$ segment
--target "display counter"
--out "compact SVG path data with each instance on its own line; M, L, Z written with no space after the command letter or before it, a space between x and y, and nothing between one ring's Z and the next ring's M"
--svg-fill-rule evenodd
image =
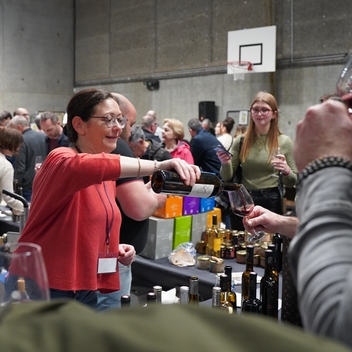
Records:
M195 267L197 266L187 267L179 267L171 264L166 257L158 260L147 259L137 255L135 261L132 265L133 286L138 286L151 287L155 285L161 285L164 291L183 285L189 286L189 278L196 275L199 279L199 293L202 299L207 300L211 298L212 294L212 287L214 287L216 280L216 274L205 270L200 270ZM225 259L225 265L232 265L232 272L243 272L245 269L245 265L237 263L234 259ZM259 276L263 276L264 272L263 268L255 266L253 269ZM241 293L241 284L235 286L235 292ZM279 295L281 298L281 291L282 283L280 274L279 291Z

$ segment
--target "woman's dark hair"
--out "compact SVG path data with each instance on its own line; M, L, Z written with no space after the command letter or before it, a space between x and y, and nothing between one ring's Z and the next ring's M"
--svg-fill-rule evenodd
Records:
M1 128L0 131L0 149L6 149L13 153L16 153L18 148L21 146L23 142L23 138L22 133L15 129L7 127L8 128Z
M75 116L79 116L83 121L88 121L90 117L94 114L95 107L104 101L110 98L116 100L110 92L94 88L88 88L78 92L72 97L67 106L67 128L68 138L70 142L77 143L78 135L72 125L72 121Z
M228 117L222 122L223 128L224 126L228 134L230 134L231 130L232 130L235 123L234 119L230 117Z

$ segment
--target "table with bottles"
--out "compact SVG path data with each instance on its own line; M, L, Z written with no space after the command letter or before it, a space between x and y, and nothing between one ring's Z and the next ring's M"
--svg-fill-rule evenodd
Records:
M169 262L168 258L164 258L156 260L148 259L137 255L135 261L132 265L132 269L133 285L137 286L152 287L155 285L160 285L166 291L178 286L189 285L189 280L191 276L197 276L199 279L199 294L204 301L212 298L212 289L217 280L217 274L206 270L199 270L196 266L182 267L175 266ZM246 269L246 265L238 263L233 259L224 259L224 265L231 265L233 273L241 273ZM254 266L254 270L261 278L265 272L263 268L259 266ZM239 284L234 286L234 291L241 294L241 285ZM281 279L281 275L279 275L279 287L282 288Z

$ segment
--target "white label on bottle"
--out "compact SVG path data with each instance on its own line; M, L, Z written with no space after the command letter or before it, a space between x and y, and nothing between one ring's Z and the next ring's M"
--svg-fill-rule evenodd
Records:
M192 189L188 196L198 197L202 198L206 198L210 197L213 192L214 189L214 185L208 184L195 184L192 188Z

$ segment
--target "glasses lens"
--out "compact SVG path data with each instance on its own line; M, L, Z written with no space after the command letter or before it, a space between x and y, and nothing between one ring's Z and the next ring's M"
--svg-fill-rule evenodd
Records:
M251 113L254 114L258 115L260 113L264 116L268 115L268 114L271 110L264 108L262 109L251 109Z
M118 117L117 117L114 115L109 115L105 117L106 126L110 128L115 124L121 125L119 126L122 128L124 128L126 124L126 119L124 116Z

